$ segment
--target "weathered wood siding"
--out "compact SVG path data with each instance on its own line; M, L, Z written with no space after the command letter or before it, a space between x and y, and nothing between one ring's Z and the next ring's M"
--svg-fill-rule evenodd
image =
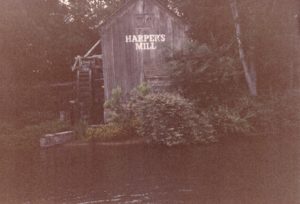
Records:
M111 90L119 86L122 90L125 96L130 93L131 90L142 82L145 81L154 86L158 86L162 83L166 82L167 74L164 64L166 59L176 51L182 49L186 37L185 33L186 27L175 14L173 15L170 11L155 0L133 0L128 3L114 15L102 26L101 31L103 59L104 82L105 90L105 98L108 99L111 95ZM160 36L160 42L156 42L152 45L157 49L148 50L150 49L137 50L136 44L126 42L126 36L132 36L135 35L165 35L165 41L163 41L163 36Z

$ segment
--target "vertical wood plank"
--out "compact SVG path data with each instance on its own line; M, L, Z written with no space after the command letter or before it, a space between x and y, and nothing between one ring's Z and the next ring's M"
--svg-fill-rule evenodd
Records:
M166 52L166 48L170 49L171 53L178 49L182 48L184 44L185 32L185 26L165 8L160 5L159 6L155 0L136 0L126 8L126 6L117 14L113 16L109 23L108 22L102 30L103 39L102 43L105 93L106 101L111 95L111 90L119 85L125 94L129 94L130 91L147 78L152 79L163 81L167 73L163 65L165 62L165 57L169 55ZM166 42L156 42L157 50L135 50L135 43L125 43L125 35L137 35L139 34L145 35L154 34L162 34L166 35ZM141 29L136 27L136 18L138 14L148 14L154 17L153 27L150 27Z

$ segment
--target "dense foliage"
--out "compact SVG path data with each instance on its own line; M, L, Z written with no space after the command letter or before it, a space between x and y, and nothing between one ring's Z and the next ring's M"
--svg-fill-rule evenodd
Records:
M291 134L298 133L300 129L300 94L298 90L292 90L286 93L278 95L270 95L259 97L256 101L256 105L255 109L257 113L255 119L253 122L256 132L271 132L275 134L285 132L283 133Z
M239 20L242 46L245 52L245 59L248 65L255 68L257 75L257 85L259 94L273 92L282 92L291 88L299 87L299 82L300 73L298 68L299 64L299 24L300 20L299 9L299 1L295 0L288 0L285 2L273 0L244 0L242 1L237 1L237 8L240 15ZM233 0L219 0L215 1L207 0L189 0L185 1L175 0L171 0L172 8L178 12L190 27L190 36L201 44L207 43L209 47L220 47L233 43L233 49L230 51L232 56L238 56L238 49L232 12L230 4ZM241 63L238 68L242 70Z
M245 89L246 85L243 76L242 71L238 65L238 60L233 56L228 53L230 47L222 47L213 49L208 47L206 44L200 45L197 43L190 43L184 52L180 52L171 59L170 60L168 65L170 69L171 85L174 91L179 91L183 96L195 101L204 106L209 106L236 96L246 91Z
M98 142L119 141L123 141L128 140L134 138L136 138L137 134L136 133L136 125L134 120L129 120L127 123L113 122L106 124L102 124L96 127L91 127L86 130L84 138L85 139L89 141Z
M238 6L241 38L237 39L230 2L226 0L213 1L209 0L160 0L184 20L190 27L189 34L194 43L187 47L187 51L177 54L170 60L171 76L173 88L183 96L164 94L160 97L151 94L147 97L148 91L144 86L139 88L126 106L119 96L122 90L117 90L114 97L105 105L111 109L112 119L116 126L101 127L96 135L101 135L101 131L120 130L119 125L129 120L128 126L140 124L140 132L149 132L146 121L157 122L152 118L165 117L157 127L170 127L168 122L175 113L185 110L191 115L183 115L184 127L195 127L195 118L200 119L200 125L211 124L217 134L232 134L249 133L249 131L274 131L280 128L289 129L299 126L299 93L290 91L298 88L300 84L299 59L299 2L295 0L280 1L270 0L252 0L236 1ZM56 90L50 89L47 85L53 82L62 82L72 80L70 68L76 55L83 55L99 38L99 27L106 17L120 7L126 0L70 0L66 1L54 0L12 0L6 1L2 0L0 8L0 67L0 119L7 121L11 118L19 123L6 125L0 128L6 134L8 129L29 127L54 118L62 107L62 101ZM242 42L247 64L256 70L259 97L255 99L247 97L242 102L239 98L248 93L239 55L238 39ZM157 133L161 131L166 135L177 135L178 129L154 129ZM169 140L162 137L158 140L171 144L180 143L184 138ZM161 110L165 115L155 112L151 115L152 110ZM135 113L142 121L135 121ZM150 113L141 114L149 107ZM208 134L212 128L208 125ZM188 133L189 137L193 137L193 133ZM195 103L193 107L189 101ZM161 103L161 107L155 103Z
M151 93L151 89L146 84L142 84L132 91L131 96L127 101L122 101L122 93L120 88L114 89L111 99L107 101L106 106L109 118L108 124L102 125L96 128L92 128L88 129L86 138L100 140L122 139L137 136L144 138L145 141L163 144L170 146L181 144L200 143L207 143L216 141L215 132L210 122L207 114L198 114L193 104L186 99L176 94L166 93Z
M5 51L0 54L0 68L1 115L7 114L20 106L16 103L6 103L6 101L18 101L22 93L21 87L25 84L34 84L42 82L71 80L70 68L76 55L83 55L99 38L98 28L104 20L108 16L121 6L126 0L70 0L66 1L56 0L31 0L26 1L12 0L8 1L1 1L0 14L0 48ZM281 92L287 89L299 87L299 72L297 68L299 64L299 34L298 30L299 8L296 0L289 0L285 3L279 1L269 0L258 1L246 0L242 2L238 1L242 39L246 55L247 62L255 67L257 74L258 92ZM213 53L220 48L231 45L227 53L225 61L230 60L235 62L234 71L242 69L239 62L235 61L238 55L238 51L234 29L234 24L229 1L221 0L216 1L204 0L190 0L186 1L172 0L160 0L181 17L190 27L189 35L201 44L206 43ZM238 86L244 86L245 80L238 81Z
M136 131L137 123L132 110L130 104L126 103L122 100L122 91L120 87L113 89L111 98L104 104L106 111L105 116L106 114L107 124L102 124L96 127L92 127L87 129L84 136L86 140L93 141L105 141L120 140L124 140L136 137L137 135Z
M248 135L256 131L255 123L260 123L260 119L258 116L258 111L260 110L256 101L248 97L243 97L239 99L237 97L234 102L230 103L221 103L217 105L214 105L205 109L201 108L200 107L200 111L207 111L208 117L214 128L219 138L220 137L228 137L236 135Z
M215 141L214 131L208 119L203 115L197 114L192 104L187 100L177 95L166 93L160 94L150 94L139 100L137 102L134 106L134 110L138 121L138 134L145 138L148 141L152 141L170 146L178 144L199 143L206 143Z

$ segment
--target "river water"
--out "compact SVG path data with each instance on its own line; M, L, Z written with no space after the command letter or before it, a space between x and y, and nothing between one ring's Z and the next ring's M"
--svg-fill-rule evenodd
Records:
M0 203L7 204L13 203L38 204L67 203L83 204L106 203L160 203L241 204L287 204L300 203L300 188L299 143L282 141L276 142L268 140L248 140L205 146L191 146L168 148L158 146L136 145L114 146L70 146L54 148L46 150L26 151L1 151L0 158Z

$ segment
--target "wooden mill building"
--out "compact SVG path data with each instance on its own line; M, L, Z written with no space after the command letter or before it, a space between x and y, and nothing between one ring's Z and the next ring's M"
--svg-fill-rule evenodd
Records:
M155 90L164 89L168 84L168 74L165 65L166 59L182 49L187 39L186 35L187 27L175 13L157 0L127 0L122 7L105 20L100 29L101 43L99 41L96 45L101 44L102 54L96 58L101 59L102 63L101 67L103 75L104 93L105 100L109 99L114 88L120 87L124 97L128 96L131 90L143 82L148 83ZM73 70L77 70L77 82L78 92L85 90L89 90L91 94L85 94L77 93L78 97L88 95L92 97L93 95L98 96L88 87L92 87L93 82L93 78L100 78L93 76L93 73L99 73L99 67L91 66L91 72L87 67L86 60L89 60L89 54L86 54L81 63L75 64ZM80 83L89 80L90 86L80 89ZM96 87L93 91L99 91ZM90 60L95 61L93 57Z
M163 86L166 79L166 71L163 66L167 57L170 57L176 50L180 50L183 46L186 39L186 26L182 23L181 19L157 0L129 0L125 5L109 18L106 21L101 28L102 50L103 67L105 90L105 99L109 98L111 94L111 90L119 86L124 94L128 94L131 90L142 82L146 82L156 88L159 86Z

